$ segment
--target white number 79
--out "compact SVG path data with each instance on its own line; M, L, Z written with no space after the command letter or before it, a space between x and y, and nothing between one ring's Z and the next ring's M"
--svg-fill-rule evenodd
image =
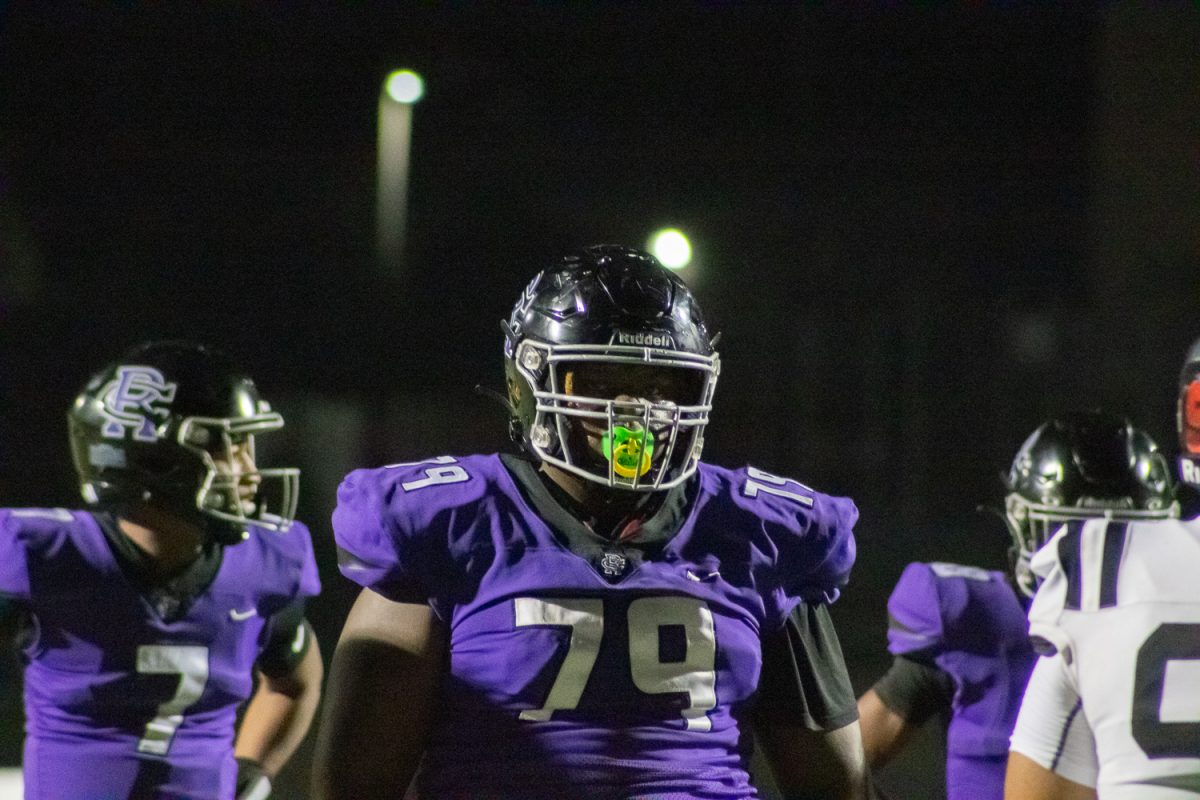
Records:
M709 731L712 724L707 712L716 707L715 636L712 614L705 602L690 597L638 597L628 608L629 660L632 679L636 687L647 694L686 693L691 701L681 712L689 730ZM562 599L554 601L537 598L518 598L514 600L516 626L562 626L571 628L571 636L567 654L542 708L523 710L519 718L532 721L548 721L555 710L569 710L577 707L599 652L604 625L603 603L598 599ZM659 653L659 629L663 626L682 626L686 636L686 655L681 662L662 662Z

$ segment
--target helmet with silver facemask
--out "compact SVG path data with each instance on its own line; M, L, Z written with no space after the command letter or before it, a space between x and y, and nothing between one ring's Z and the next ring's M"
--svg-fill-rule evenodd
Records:
M541 271L528 285L505 324L505 361L512 434L535 458L586 480L623 490L652 491L674 487L696 472L719 370L719 360L695 299L685 284L649 254L617 245L588 247Z
M1127 419L1099 411L1072 412L1043 423L1024 442L1013 461L1006 479L1005 517L1013 540L1012 552L1016 584L1025 595L1032 596L1037 586L1029 565L1031 557L1062 525L1074 520L1105 518L1121 521L1165 518L1178 514L1168 462L1148 434L1134 427Z
M260 395L253 381L234 366L226 355L207 346L181 341L157 341L140 344L92 376L68 412L70 444L84 499L90 504L120 512L146 505L157 507L204 528L214 539L229 544L242 540L249 524L273 530L286 530L294 517L298 495L298 468L259 469L255 462L255 436L282 428L283 420Z

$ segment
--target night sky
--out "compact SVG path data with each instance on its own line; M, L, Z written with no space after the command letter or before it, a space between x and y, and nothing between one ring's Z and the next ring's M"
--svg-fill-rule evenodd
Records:
M502 384L500 321L534 272L564 250L605 241L641 246L654 228L676 225L691 235L698 259L686 274L721 337L723 365L706 458L731 466L750 463L856 499L861 509L859 567L835 616L859 691L885 669L883 601L905 562L937 559L1004 567L1004 530L974 506L1002 501L999 476L1026 435L1051 413L1099 405L1129 415L1172 451L1174 382L1182 353L1200 330L1200 182L1199 11L1183 4L1147 10L1050 10L1014 3L983 6L716 4L321 4L0 4L0 504L75 504L63 414L87 374L139 339L171 335L210 341L235 353L291 422L291 433L277 454L308 469L301 514L325 538L336 477L321 472L322 443L332 443L339 468L504 446L504 419L472 387ZM376 105L383 77L398 66L420 71L428 93L414 110L408 255L401 269L384 275L373 260ZM312 611L330 652L348 594L331 562L322 566L329 599ZM925 753L891 778L926 793L938 755Z

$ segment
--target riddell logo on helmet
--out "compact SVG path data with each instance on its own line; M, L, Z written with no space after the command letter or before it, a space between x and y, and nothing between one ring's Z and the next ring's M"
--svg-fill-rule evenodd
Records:
M668 334L664 333L644 332L631 333L617 332L617 343L623 345L629 345L658 347L674 349L675 345L673 338Z

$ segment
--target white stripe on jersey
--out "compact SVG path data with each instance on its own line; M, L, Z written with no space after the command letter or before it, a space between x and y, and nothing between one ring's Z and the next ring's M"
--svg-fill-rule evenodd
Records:
M1104 543L1109 527L1106 520L1093 520L1086 524L1098 528L1098 535L1089 535L1085 532L1081 535L1080 550L1081 569L1080 571L1081 583L1080 606L1082 611L1095 611L1099 609L1103 563Z

